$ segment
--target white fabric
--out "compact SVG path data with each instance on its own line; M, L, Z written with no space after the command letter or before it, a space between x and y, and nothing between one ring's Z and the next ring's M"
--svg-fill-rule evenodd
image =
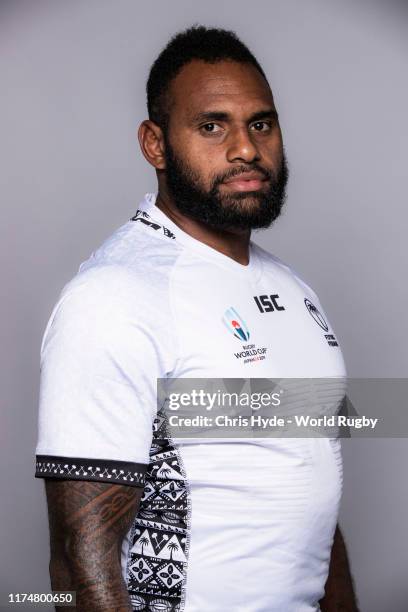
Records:
M315 293L288 265L251 242L249 266L244 266L184 233L155 206L155 194L147 194L139 207L156 226L131 220L123 225L81 265L79 272L64 288L46 327L41 352L41 388L37 455L96 458L148 464L152 436L152 425L156 412L156 379L160 377L274 378L285 377L344 377L346 373L340 347L329 344L324 334L335 334ZM185 467L191 498L191 527L184 612L310 612L319 608L317 602L323 595L342 486L340 442L323 438L285 439L195 440L175 439ZM251 334L247 342L231 334L222 317L232 306ZM253 296L277 294L284 310L260 313ZM236 356L248 344L266 348L265 358L247 362ZM305 297L317 308L328 324L328 333L318 324L305 305ZM129 540L123 545L122 566L125 579Z

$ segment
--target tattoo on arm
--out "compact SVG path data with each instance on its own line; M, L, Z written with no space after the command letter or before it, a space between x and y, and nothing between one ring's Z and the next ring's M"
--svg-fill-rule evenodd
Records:
M51 557L50 566L51 585L53 590L72 590L77 592L77 602L76 611L81 612L125 612L132 610L126 586L122 577L120 560L122 540L131 526L132 521L137 512L143 488L124 485L86 481L75 481L46 479L46 490L49 520ZM55 608L64 612L66 608Z

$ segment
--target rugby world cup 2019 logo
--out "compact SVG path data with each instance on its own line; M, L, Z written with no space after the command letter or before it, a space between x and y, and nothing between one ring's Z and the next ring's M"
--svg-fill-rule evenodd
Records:
M245 323L234 308L230 306L225 312L223 316L223 320L224 324L230 332L237 338L242 341L248 341L250 336L249 331Z
M222 319L225 326L233 336L242 342L247 343L250 337L250 332L245 322L235 309L233 307L229 307L224 313ZM234 353L235 359L243 359L243 363L248 363L260 361L266 358L267 347L257 347L254 343L241 345L243 350Z

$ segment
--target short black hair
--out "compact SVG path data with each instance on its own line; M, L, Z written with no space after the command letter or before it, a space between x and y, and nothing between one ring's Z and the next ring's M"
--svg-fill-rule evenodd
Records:
M183 66L196 59L209 63L214 63L225 60L230 60L242 63L248 63L253 65L267 81L266 75L256 59L245 44L238 38L235 32L218 28L209 28L199 25L195 25L174 35L159 55L151 67L147 83L147 105L149 118L166 131L168 124L168 107L166 97L171 82L177 75Z

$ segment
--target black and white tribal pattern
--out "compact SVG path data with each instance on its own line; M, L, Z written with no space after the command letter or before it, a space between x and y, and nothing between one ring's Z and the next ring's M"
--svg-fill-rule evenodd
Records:
M35 478L53 478L75 480L84 480L104 482L111 482L135 486L143 486L145 482L146 465L141 464L108 460L99 460L87 458L77 458L56 456L36 455L36 467Z
M131 536L127 569L128 590L134 611L157 612L181 612L184 607L190 528L191 503L185 471L178 450L170 438L165 438L166 428L165 418L160 411L155 419L149 466L146 476L146 483L138 514L133 525Z

